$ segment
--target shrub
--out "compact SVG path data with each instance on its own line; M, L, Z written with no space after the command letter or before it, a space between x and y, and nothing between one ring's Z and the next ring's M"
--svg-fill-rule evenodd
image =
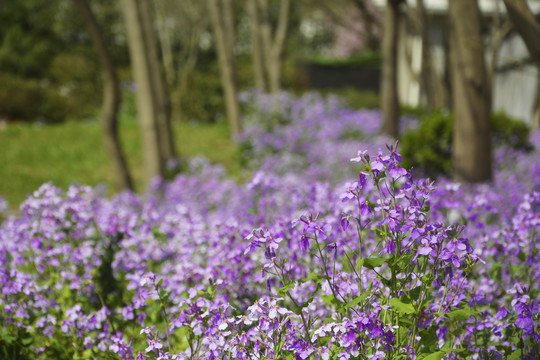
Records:
M8 115L16 120L31 121L39 121L51 123L59 122L64 120L67 114L64 100L53 87L41 83L37 80L17 78L8 74L0 73L0 83L2 83L2 87L0 87L0 115Z
M439 110L430 114L421 116L417 127L407 129L401 137L402 150L405 160L403 165L407 168L413 168L421 173L433 178L439 175L452 175L452 140L453 114L443 110ZM529 128L522 121L510 117L502 112L491 114L491 126L494 148L503 146L521 150L530 150L531 146L528 140L529 136Z

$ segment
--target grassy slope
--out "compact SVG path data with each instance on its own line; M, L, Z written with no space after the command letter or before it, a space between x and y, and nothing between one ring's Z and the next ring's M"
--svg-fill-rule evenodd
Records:
M0 129L0 195L7 199L12 209L16 208L26 197L43 183L49 181L65 189L72 183L78 183L94 186L100 183L105 183L110 191L115 190L108 162L102 145L100 128L98 122L69 122L64 124L43 126L27 124L14 124ZM239 164L236 145L230 138L225 124L208 125L202 124L183 124L175 124L175 134L180 155L185 158L203 154L213 162L223 164L232 176L239 176L241 169ZM142 188L140 176L142 171L139 128L133 121L124 121L121 125L121 137L131 170L135 177L138 190Z

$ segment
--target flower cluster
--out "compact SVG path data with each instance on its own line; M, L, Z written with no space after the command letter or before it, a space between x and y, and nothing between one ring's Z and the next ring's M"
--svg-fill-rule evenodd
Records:
M444 358L537 358L540 354L540 172L537 150L527 153L497 148L495 179L491 185L457 184L448 179L416 179L402 166L397 142L383 151L387 139L379 135L380 113L346 109L335 98L323 99L311 93L298 99L282 93L276 99L262 94L245 94L245 100L253 107L242 142L253 157L249 166L254 176L244 184L227 179L223 170L202 159L192 159L188 171L169 182L156 180L147 194L120 193L110 200L89 187L73 186L64 192L50 184L43 185L20 206L20 213L6 218L0 226L0 352L17 358L102 359L317 359ZM540 135L534 135L530 142L540 149Z

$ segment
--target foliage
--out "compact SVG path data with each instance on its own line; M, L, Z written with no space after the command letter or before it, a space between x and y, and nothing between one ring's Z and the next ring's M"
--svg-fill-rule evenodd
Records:
M342 146L385 143L377 129L359 136L365 142L343 140L349 130L370 129L358 112L341 109L338 102L312 95L297 99L281 93L278 100L259 94L245 94L253 115L245 142L252 144L259 161L250 164L253 175L247 183L237 183L226 178L222 169L199 159L190 162L189 171L168 182L156 179L146 194L121 193L109 200L87 186L71 186L66 192L45 183L22 204L20 214L6 219L0 226L0 322L0 354L24 358L87 359L379 359L384 358L449 359L536 358L540 351L540 251L537 240L540 227L540 166L536 149L529 153L505 147L497 149L499 166L493 183L488 186L458 184L442 179L435 183L414 177L399 165L402 159L396 144L379 151L353 151L344 162L340 157L351 149ZM256 131L257 115L276 120L270 131ZM294 164L286 161L292 152L298 154ZM334 155L339 163L321 162ZM540 143L540 134L533 134L532 143ZM380 115L370 117L380 125Z
M38 80L25 80L8 74L0 73L0 81L3 85L0 89L0 104L1 114L7 118L16 120L23 119L30 119L38 121L45 120L50 123L58 122L64 119L67 114L64 108L64 99L53 89L45 84L41 84ZM27 105L32 103L32 106Z
M356 89L350 88L344 89L333 89L329 91L321 91L321 93L327 96L331 96L334 95L342 98L347 106L353 109L375 109L379 108L380 104L379 94L369 91L360 91Z
M39 0L21 0L4 5L0 18L1 23L0 36L3 40L0 46L0 78L3 84L0 94L0 115L20 121L54 123L66 120L83 119L93 116L98 112L101 101L99 94L101 80L98 63L89 38L71 1L63 0L50 0L45 7ZM122 30L114 7L103 1L94 1L95 6L99 9L98 17L105 30L105 36L113 51L118 66L127 66L127 50L124 44L113 41L118 38L118 29Z
M417 129L407 129L401 138L402 152L405 158L404 167L409 168L421 169L420 171L426 171L428 176L434 177L438 174L451 174L452 166L451 160L452 120L451 114L441 110L428 115L421 117Z
M365 52L346 58L339 58L317 57L307 60L311 63L323 66L334 67L345 67L349 66L362 67L380 67L382 59L380 53L372 52Z
M405 158L404 167L413 169L433 178L439 175L451 175L452 171L452 132L453 114L443 110L439 110L430 114L421 116L417 127L408 128L401 137L402 151ZM494 147L505 146L522 150L530 150L531 146L528 141L529 135L529 128L522 121L510 117L501 111L491 115L491 127Z

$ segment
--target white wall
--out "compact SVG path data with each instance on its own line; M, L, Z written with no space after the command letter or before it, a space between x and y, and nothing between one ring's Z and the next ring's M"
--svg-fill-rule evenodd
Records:
M530 124L535 101L538 89L539 74L537 69L533 63L508 70L504 70L505 65L509 65L519 63L530 57L523 41L519 35L515 34L502 44L499 53L498 70L495 76L493 90L493 107L494 111L503 110L511 116L523 119L526 123Z

